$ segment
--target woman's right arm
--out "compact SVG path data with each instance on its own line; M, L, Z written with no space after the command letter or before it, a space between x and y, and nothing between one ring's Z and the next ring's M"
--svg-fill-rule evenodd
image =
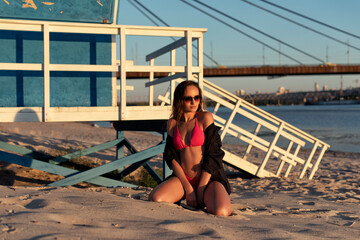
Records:
M172 160L172 169L174 173L179 179L180 180L185 191L187 204L192 207L197 207L197 204L196 193L192 186L187 179L184 172L182 168L178 162L174 160Z

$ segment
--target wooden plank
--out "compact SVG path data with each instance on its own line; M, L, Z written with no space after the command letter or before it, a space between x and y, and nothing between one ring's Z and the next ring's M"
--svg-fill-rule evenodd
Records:
M39 170L58 175L65 176L69 176L78 173L79 171L44 162L38 160L25 157L5 152L0 150L0 159L3 161ZM98 185L109 187L117 187L121 186L128 187L138 187L135 185L126 183L107 178L98 176L87 180L87 182Z
M65 71L63 72L69 71L88 72L117 72L119 67L120 66L114 65L95 65L77 64L51 64L50 63L49 68L51 71Z
M186 77L186 74L184 73L175 73L177 74L167 76L167 77L160 78L153 81L152 81L145 83L145 87L149 87L155 85L166 82L176 79Z
M136 65L132 66L127 66L126 69L127 72L163 72L167 73L174 72L185 72L185 67L183 66L147 66L139 65Z
M223 161L230 165L239 169L241 169L255 176L258 168L258 166L235 155L225 150L222 150L226 153L225 154ZM266 170L263 170L262 175L265 177L273 177L276 176L272 173Z
M43 69L43 64L39 64L21 63L0 63L0 70L16 70L33 71L42 71Z
M63 186L72 185L76 184L80 182L86 181L95 177L106 173L123 167L143 160L148 158L152 156L155 156L163 152L166 143L161 143L161 144L131 155L120 159L89 170L73 175L66 178L53 183L49 184L49 186Z
M15 145L0 141L0 149L2 149L16 153L24 155L31 154L33 154L35 151Z
M18 24L15 22L9 22L7 23L0 19L0 29L5 30L23 31L29 31L40 32L42 31L42 27L41 25L33 24L28 24L22 25L24 24Z
M118 144L122 144L120 143L123 142L125 138L121 138L114 140L98 145L88 148L77 151L58 157L51 159L49 162L53 164L58 164L67 161L71 159L77 158L79 157L88 155L92 153L98 152L103 150L108 149Z
M71 33L76 33L95 34L106 34L108 35L117 34L117 30L116 29L103 27L104 28L94 27L86 27L86 28L82 26L63 26L51 25L50 27L50 31L52 32Z
M149 60L154 59L163 55L164 54L168 53L172 50L176 49L186 44L186 38L182 38L157 50L147 55L146 56L146 61L151 61ZM193 40L195 40L194 38Z

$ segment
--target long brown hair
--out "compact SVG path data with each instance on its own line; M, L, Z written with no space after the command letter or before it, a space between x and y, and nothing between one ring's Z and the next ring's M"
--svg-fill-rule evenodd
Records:
M180 121L181 117L182 117L184 112L183 109L183 101L185 90L188 86L194 86L198 89L200 97L200 100L197 112L201 112L204 111L204 103L203 98L202 91L197 83L193 81L187 80L188 81L184 81L177 85L177 86L174 92L174 99L173 103L172 110L171 118L175 119L176 121Z

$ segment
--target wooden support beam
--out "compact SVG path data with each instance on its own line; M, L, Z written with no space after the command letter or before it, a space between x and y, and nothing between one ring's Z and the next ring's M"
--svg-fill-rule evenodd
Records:
M27 167L63 176L67 176L79 173L79 171L72 169L48 163L42 161L21 156L10 153L5 152L0 150L0 159L6 162L16 164ZM90 183L102 186L111 187L118 187L122 186L127 187L136 187L136 185L131 184L111 179L99 176L97 176L90 179L85 180Z
M63 186L72 185L94 178L98 176L106 173L123 167L143 160L157 155L163 152L166 143L161 143L161 144L131 155L101 166L82 172L69 176L66 178L53 183L49 184L49 186Z

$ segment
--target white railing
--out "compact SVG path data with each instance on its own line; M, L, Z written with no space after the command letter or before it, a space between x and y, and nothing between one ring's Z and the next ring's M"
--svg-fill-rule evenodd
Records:
M136 26L109 24L98 24L42 21L0 19L0 30L43 32L43 41L44 61L37 63L0 63L0 70L39 71L43 71L44 83L44 107L0 107L0 121L4 122L23 121L107 121L126 120L167 119L170 114L170 106L154 106L154 87L151 82L159 83L162 79L154 80L154 73L167 73L176 77L180 75L190 79L194 73L202 80L203 63L202 58L202 44L203 34L207 29L160 27ZM50 73L55 71L96 72L112 72L112 106L76 107L50 107ZM103 34L112 36L111 53L111 65L62 64L50 64L50 36L52 32L69 33ZM146 57L150 64L147 66L134 64L127 61L127 41L129 36L147 37L154 36L169 39L168 36L180 39L152 53ZM132 86L128 86L126 76L130 72L149 72L149 104L142 106L128 106L127 99L127 91L138 91ZM175 49L183 45L186 50L185 64L179 66L175 64ZM167 52L171 52L171 65L155 65L155 59ZM198 40L198 63L194 66L192 59L193 49L192 44L194 40ZM116 58L117 47L117 36L120 40L120 66ZM116 72L120 72L120 86L117 86Z
M242 149L243 154L236 154L224 149L225 153L224 161L233 167L241 169L254 175L260 177L277 177L281 176L288 177L291 171L297 166L298 173L298 177L302 178L307 174L308 178L312 179L319 166L321 160L325 152L330 146L322 141L255 106L247 102L233 94L204 79L203 82L203 93L206 98L216 103L213 112L215 123L222 128L221 136L222 140L227 134L232 136L241 141L241 145L245 145L245 149ZM251 131L233 123L233 121L237 116L241 116L251 122L254 127ZM228 119L221 118L217 113L220 107L230 109L231 113ZM168 99L170 91L163 96L159 96L159 100L169 104L170 100ZM269 139L259 134L264 129ZM282 169L287 166L285 173Z

